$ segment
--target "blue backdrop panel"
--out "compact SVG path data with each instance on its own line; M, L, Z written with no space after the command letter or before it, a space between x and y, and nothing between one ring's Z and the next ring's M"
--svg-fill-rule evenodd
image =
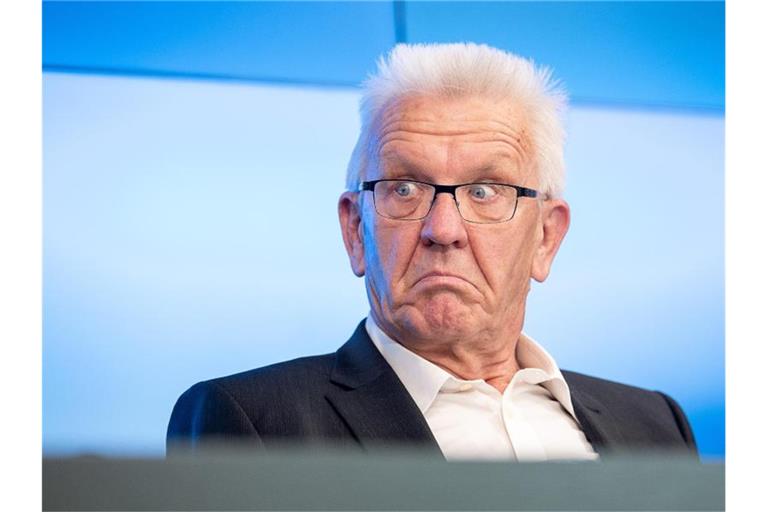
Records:
M724 107L724 2L712 2L236 2L45 2L43 9L43 65L47 69L150 74L173 74L270 81L347 85L358 84L374 66L375 58L399 40L410 42L465 41L485 42L533 58L554 68L567 85L575 101L718 109Z
M388 2L45 2L43 6L43 66L52 68L107 72L153 74L173 74L255 80L323 83L355 85L374 67L376 57L394 44L393 4Z
M553 68L557 77L562 78L574 100L680 106L722 109L724 105L725 59L725 2L406 2L403 8L404 32L408 42L441 42L468 41L483 42L530 57Z

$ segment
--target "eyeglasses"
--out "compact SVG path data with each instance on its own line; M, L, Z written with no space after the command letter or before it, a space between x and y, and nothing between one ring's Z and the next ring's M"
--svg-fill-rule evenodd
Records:
M499 223L511 220L515 214L519 197L536 198L538 194L536 190L514 185L482 182L453 185L440 185L411 180L384 179L362 182L361 191L373 191L375 209L380 216L398 220L422 220L429 214L437 194L446 193L452 195L462 218L471 223Z

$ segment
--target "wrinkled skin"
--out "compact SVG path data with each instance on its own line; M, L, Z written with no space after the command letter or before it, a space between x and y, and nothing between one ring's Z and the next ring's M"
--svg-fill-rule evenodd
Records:
M344 240L354 274L364 276L372 313L378 325L395 341L465 380L482 378L502 391L518 368L514 350L524 321L525 303L531 280L544 281L569 224L569 207L562 199L520 198L514 219L499 224L475 224L463 221L450 194L438 194L429 215L421 221L403 221L384 218L376 213L371 192L344 192L339 201L339 216ZM440 184L490 181L519 185L538 190L538 180L524 117L514 104L473 97L453 99L421 96L402 99L389 105L378 120L372 162L363 179L406 178Z

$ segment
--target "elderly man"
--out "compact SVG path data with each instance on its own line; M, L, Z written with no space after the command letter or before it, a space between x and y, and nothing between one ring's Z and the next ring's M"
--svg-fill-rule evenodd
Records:
M303 441L368 447L397 444L439 450L447 459L488 458L533 461L559 459L593 459L610 450L649 449L696 452L692 432L680 407L666 395L557 369L554 358L522 331L530 279L544 282L569 225L569 206L564 200L561 114L565 96L552 84L549 73L516 56L480 44L398 45L379 65L378 73L366 82L361 103L362 130L348 167L347 187L338 204L342 235L354 274L364 276L371 312L337 353L299 359L197 384L183 394L174 408L168 430L169 447L220 438L246 440L257 446Z

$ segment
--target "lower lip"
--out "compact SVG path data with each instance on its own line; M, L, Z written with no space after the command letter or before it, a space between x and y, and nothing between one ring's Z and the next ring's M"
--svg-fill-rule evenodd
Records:
M463 284L463 285L470 284L465 280L455 276L436 275L432 275L421 278L417 283L421 283L431 285L454 285Z

